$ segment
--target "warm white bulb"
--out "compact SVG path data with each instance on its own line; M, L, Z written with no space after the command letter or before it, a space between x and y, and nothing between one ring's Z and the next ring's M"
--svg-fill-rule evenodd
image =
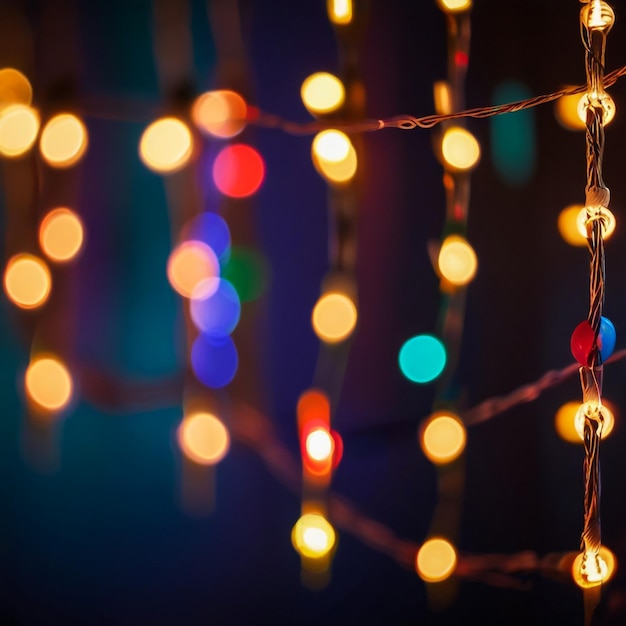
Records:
M603 0L591 0L581 11L583 21L590 30L608 30L613 26L615 19L614 10Z
M601 216L600 221L602 228L602 235L604 239L608 239L614 232L616 225L616 220L614 215L607 207L598 207L582 208L578 213L576 222L578 231L582 237L587 238L587 231L588 209L592 214L594 216Z
M616 108L615 103L611 96L604 92L603 94L591 93L586 93L582 95L579 101L577 110L580 120L586 125L587 111L589 107L596 106L601 106L603 111L602 122L605 127L607 125L612 121L615 116Z

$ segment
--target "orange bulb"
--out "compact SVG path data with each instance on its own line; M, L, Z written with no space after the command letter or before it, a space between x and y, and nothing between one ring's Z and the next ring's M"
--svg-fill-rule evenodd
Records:
M215 416L209 413L198 413L185 417L178 430L178 441L182 451L188 458L197 463L205 465L213 465L222 460L227 453L230 446L230 435L223 423Z
M72 210L65 208L58 208L49 212L42 220L39 231L39 240L41 248L48 258L59 263L69 261L76 257L82 247L84 236L83 226L79 217Z
M21 104L16 104L4 108L0 113L0 154L3 156L13 158L21 156L27 152L33 145L36 139L39 129L39 116L37 112L29 106Z
M19 71L13 68L5 68L0 71L0 112L10 105L24 105L28 107L32 101L32 88L26 76Z
M457 563L457 555L455 550L451 543L442 538L434 537L425 542L421 547L416 556L416 568L417 572L422 579L427 582L439 582L445 580L453 573Z
M246 101L237 93L226 89L225 90L211 91L202 94L193 102L191 113L194 123L203 133L222 138L231 138L239 134L246 127L247 109Z
M25 309L34 309L44 304L49 295L51 287L51 278L49 270L45 262L38 257L25 253L21 253L12 257L7 264L4 275L4 289L10 300L19 307Z
M32 360L25 374L25 390L30 399L42 409L55 412L60 411L68 405L72 397L73 387L72 377L63 362L55 356L38 356Z
M428 419L421 430L420 441L423 452L431 462L441 465L451 462L457 458L464 449L466 441L466 433L464 425L456 415L444 413L436 413Z
M194 291L198 294L202 284L207 284L209 280L219 276L219 262L213 250L207 245L199 241L190 240L182 243L173 250L169 257L167 267L167 276L172 287L183 297L190 298ZM204 291L205 297L208 292Z
M71 113L62 113L51 118L43 128L40 140L40 150L43 158L50 166L61 168L69 167L77 163L83 156L87 148L88 142L87 130L81 119Z

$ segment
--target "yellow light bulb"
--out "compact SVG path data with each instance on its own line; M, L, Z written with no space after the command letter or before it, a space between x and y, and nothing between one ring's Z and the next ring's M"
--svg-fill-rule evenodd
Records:
M197 413L184 418L177 431L178 442L181 449L187 457L198 464L207 465L216 464L224 458L230 448L230 434L224 425L216 416L209 413Z
M616 569L616 557L609 549L604 546L600 546L598 555L585 551L577 555L573 563L571 572L575 583L582 588L589 588L598 586L609 581Z
M25 309L34 309L44 304L48 297L51 289L51 278L49 270L45 262L38 257L27 253L21 253L14 256L8 261L4 275L4 289L10 300L19 307Z
M21 104L16 104L4 108L0 114L0 154L7 157L18 157L26 153L33 145L37 137L39 129L39 116L37 112L29 106Z
M334 441L328 430L321 428L319 428L312 431L307 435L305 443L306 452L309 457L316 461L324 461L330 459L332 456L334 448Z
M327 10L330 21L338 25L343 25L348 24L352 21L353 13L352 0L327 0Z
M358 314L354 303L346 294L335 292L323 294L314 307L312 315L312 326L317 336L323 341L330 343L337 343L349 337L356 325Z
M147 127L141 137L139 149L140 158L146 167L158 173L171 173L179 170L187 164L193 152L193 140L190 130L182 120L172 117L166 117L157 120Z
M324 177L330 184L343 185L348 184L354 177L357 171L358 161L354 147L350 145L348 154L344 160L337 162L330 161L319 158L313 153L313 162L316 169L322 177Z
M58 208L49 212L42 220L39 231L39 240L41 248L48 258L57 262L64 262L74 259L81 249L84 238L84 229L80 219L72 210L65 208Z
M465 11L470 9L472 5L472 0L437 0L438 4L443 11L448 12L458 12Z
M468 131L460 127L450 127L444 134L441 147L444 161L450 168L463 171L472 169L478 163L480 156L480 147L474 136Z
M589 207L589 211L592 216L601 216L600 222L602 227L602 234L604 239L608 239L614 232L616 225L616 220L614 215L607 207ZM587 208L583 207L578 211L576 223L578 232L585 240L586 245L587 233L587 228L588 212Z
M590 0L581 10L581 19L588 29L593 30L606 31L610 30L614 23L615 17L613 9L603 0Z
M584 433L585 417L587 414L592 415L598 413L601 418L599 421L599 430L600 438L603 439L610 434L614 427L615 419L613 414L606 405L602 405L598 406L591 403L584 403L579 405L576 413L574 417L574 427L580 440L584 440Z
M61 168L69 167L77 163L82 157L87 149L88 141L87 129L81 119L72 114L62 113L51 118L43 128L40 140L40 150L43 158L50 166Z
M53 356L39 356L32 360L25 373L25 390L31 400L42 409L55 412L65 408L71 400L73 389L72 377L66 367L61 360Z
M426 582L440 582L446 579L453 573L457 563L457 554L452 544L443 538L436 537L428 540L422 545L416 556L416 569L419 576Z
M440 273L446 280L455 285L459 286L464 285L471 281L475 274L477 269L477 257L471 245L462 237L455 235L450 235L443 241L438 258L438 268Z
M583 130L585 127L585 120L580 118L578 107L581 98L580 94L564 95L555 102L555 115L558 122L565 128L572 130Z
M328 113L336 110L343 104L345 97L345 89L343 84L339 78L327 72L318 72L307 77L303 82L301 88L301 98L306 108L312 113Z
M350 140L345 133L337 130L326 130L317 134L313 140L312 149L315 156L321 160L333 163L337 163L345 160L349 155L351 144Z
M603 111L603 117L602 121L604 126L606 126L614 119L616 110L615 101L605 92L601 94L593 93L587 93L580 96L577 109L579 118L584 125L586 124L587 112L588 108L594 106L601 106Z
M292 544L297 551L304 556L311 558L321 558L327 555L334 547L336 540L336 534L333 527L322 515L315 513L308 513L301 516L294 526L292 532Z
M439 465L448 463L456 459L463 451L466 441L466 431L464 425L456 415L444 413L437 413L430 417L421 429L420 441L421 447L426 457L432 462Z

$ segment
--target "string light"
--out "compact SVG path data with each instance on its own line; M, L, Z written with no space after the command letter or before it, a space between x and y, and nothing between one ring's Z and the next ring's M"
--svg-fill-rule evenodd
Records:
M21 104L14 104L3 109L0 113L0 155L12 158L20 157L30 150L36 140L39 129L39 116L37 112L27 105Z
M304 80L301 87L301 98L308 111L314 114L320 114L329 113L337 110L343 105L345 98L345 89L343 84L339 78L327 72L318 72L311 75Z
M83 246L84 232L81 220L74 212L67 208L61 207L50 211L41 222L39 230L39 240L41 249L50 260L61 263L69 261L75 258Z
M300 517L294 526L292 532L292 542L295 549L304 556L311 558L320 558L324 557L334 548L336 539L335 530L325 517L319 514L313 513L306 513Z
M321 296L314 308L312 314L312 325L317 336L322 340L329 343L335 343L344 340L352 334L357 322L357 310L353 301L346 295L342 293L328 293Z
M420 442L422 450L428 459L432 462L439 465L450 463L457 458L464 450L466 439L466 431L458 416L448 413L437 413L429 418L421 427Z
M327 0L327 10L330 21L338 26L349 24L352 20L353 15L352 0Z
M175 172L186 166L192 155L194 145L192 136L188 127L182 120L172 117L164 117L155 121L146 128L141 137L139 147L139 155L145 166L156 173L167 174Z
M217 90L203 93L196 98L191 109L192 119L199 130L208 135L220 138L233 138L242 132L246 125L247 111L247 105L244 99L238 93L228 90Z
M63 362L55 356L47 355L40 355L33 358L26 371L24 380L25 390L30 399L41 409L52 412L57 412L67 407L72 397L73 389L72 377Z
M453 545L444 538L434 537L425 542L420 548L416 557L416 570L422 580L433 583L443 581L450 577L453 573L457 563L457 555Z
M75 165L83 156L87 150L88 142L87 130L81 119L75 115L68 113L61 113L53 117L47 122L42 130L40 141L40 150L43 158L51 167L64 168Z
M27 77L21 72L14 68L8 67L0 70L0 112L12 105L23 105L28 107L32 101L32 87Z
M475 167L479 160L480 156L480 147L476 139L470 132L463 128L459 127L451 127L444 132L441 145L442 156L447 166L453 169L460 170L470 170Z
M476 273L477 267L477 260L475 252L469 243L462 237L455 235L451 235L446 238L442 244L438 258L438 269L442 276L449 282L457 286L464 285L470 282Z
M7 264L4 275L4 289L10 300L19 307L25 309L31 309L38 308L46 302L51 289L51 278L49 270L44 261L37 256L26 253L21 253L12 257Z
M230 434L220 419L213 414L200 412L185 417L178 428L177 434L179 446L185 455L194 462L204 465L213 465L218 463L227 455L230 445Z

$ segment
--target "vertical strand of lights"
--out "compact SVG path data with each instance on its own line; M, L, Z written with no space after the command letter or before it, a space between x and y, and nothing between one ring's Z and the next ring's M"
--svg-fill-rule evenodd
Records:
M420 442L423 452L438 468L438 501L428 533L429 538L418 552L416 563L418 573L427 583L449 581L456 563L456 551L453 544L458 535L464 479L463 453L466 437L465 428L457 414L457 366L462 338L467 284L471 281L476 270L476 255L465 238L470 194L470 173L478 162L479 150L478 143L460 122L449 122L442 125L437 151L444 169L443 179L446 201L446 216L441 245L437 251L433 245L431 256L440 279L441 300L437 331L446 349L447 362L438 380L432 413L420 426ZM438 0L438 4L445 15L447 31L448 67L448 80L435 83L434 95L437 114L447 114L464 109L464 86L469 60L471 27L470 18L471 2L458 3ZM429 598L432 608L441 608L451 601L455 587L449 582L445 585L428 586ZM433 563L446 565L440 572L432 572Z
M358 319L357 288L355 274L357 247L356 239L359 180L359 160L362 154L361 139L330 128L317 134L312 143L313 165L328 184L329 228L329 267L322 283L320 296L311 314L312 328L321 342L312 388L303 393L298 404L298 430L301 446L303 472L302 515L294 527L292 538L294 546L301 556L303 584L318 589L328 584L333 553L336 543L336 532L328 519L333 514L328 509L326 493L342 453L342 442L338 433L331 429L331 416L335 414L342 388L345 369ZM362 118L365 109L364 88L359 76L357 51L360 25L363 15L349 2L327 2L328 18L334 26L339 49L340 65L339 77L323 72L311 75L303 82L301 93L304 104L311 114L332 120L335 115L347 120ZM317 537L321 540L316 546L305 539ZM302 529L316 528L305 533Z
M574 579L585 589L586 621L590 623L595 606L599 599L599 589L607 574L607 566L601 555L600 494L600 441L605 420L602 396L603 361L608 358L607 347L614 342L614 330L611 323L602 316L605 297L605 270L604 237L610 193L603 180L602 165L605 139L604 126L614 114L614 103L604 89L604 64L607 35L614 22L614 11L604 0L591 0L580 10L581 36L585 51L587 91L581 99L580 108L584 115L586 131L586 179L585 222L590 262L590 299L587 320L577 326L571 338L572 353L581 364L580 371L583 400L576 419L582 426L584 453L583 469L584 477L584 523L581 539L581 553L574 563Z
M166 98L166 113L150 124L143 133L138 152L145 166L163 177L170 220L172 248L167 261L166 272L171 286L181 297L184 316L185 344L184 383L182 397L182 418L175 435L182 454L180 504L186 512L196 515L205 515L212 512L214 505L215 466L228 452L230 439L228 431L222 421L223 403L206 382L205 376L198 373L197 362L232 361L229 341L204 340L203 327L216 324L214 315L207 314L201 304L211 297L230 303L229 294L222 291L219 284L220 268L219 257L228 236L215 235L209 241L196 233L203 228L194 228L201 213L202 200L197 179L199 137L191 125L193 46L190 27L191 9L189 1L167 0L153 0L154 55L160 87ZM238 318L238 307L226 306L226 313L217 316L219 323L231 323ZM224 382L214 367L208 376L211 382ZM215 231L221 225L212 224Z

